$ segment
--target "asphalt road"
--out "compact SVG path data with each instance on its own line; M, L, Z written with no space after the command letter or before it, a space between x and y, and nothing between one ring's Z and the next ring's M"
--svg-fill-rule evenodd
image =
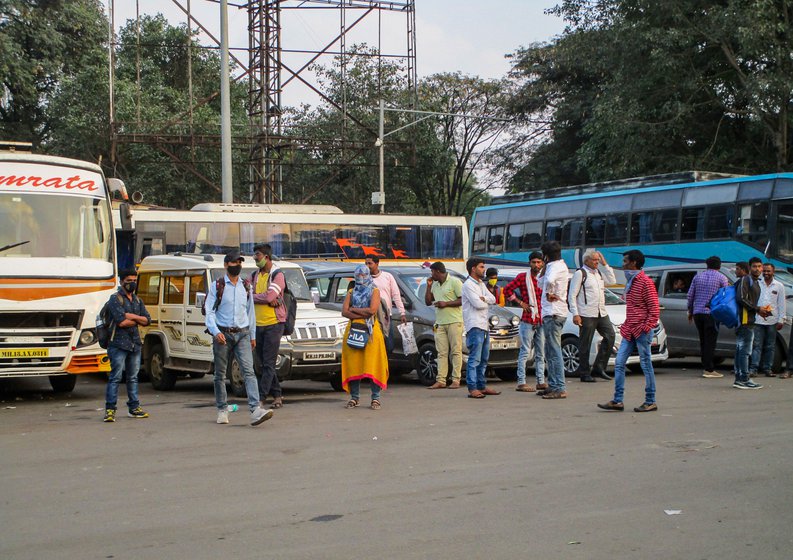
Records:
M344 410L345 394L332 392L326 383L285 383L285 407L259 428L249 427L246 412L231 413L232 425L215 425L211 378L180 382L174 392L157 392L142 384L141 401L152 417L142 421L121 416L115 424L101 423L104 383L98 378L82 377L71 396L53 396L46 381L24 380L0 385L0 473L0 558L146 559L151 558L354 558L719 559L790 559L793 555L793 380L760 379L767 386L759 391L736 391L729 380L702 380L694 362L671 362L658 371L658 413L600 412L594 404L611 399L612 383L583 384L571 380L568 400L550 401L514 391L514 383L492 382L504 394L480 400L465 399L465 390L428 391L410 382L394 381L383 397L383 408ZM625 406L637 406L643 398L643 376L629 376Z

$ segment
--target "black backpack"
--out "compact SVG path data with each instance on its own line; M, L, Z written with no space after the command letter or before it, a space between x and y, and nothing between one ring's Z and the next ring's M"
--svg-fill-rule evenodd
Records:
M109 307L110 298L101 309L96 319L96 331L98 343L102 349L107 349L115 334L116 328L117 326L113 320ZM117 294L115 295L123 306L123 299Z
M284 276L284 284L285 288L282 297L283 304L287 312L284 327L284 336L293 334L295 326L297 309L297 304L296 299L288 286L285 275ZM282 274L284 272L279 270Z

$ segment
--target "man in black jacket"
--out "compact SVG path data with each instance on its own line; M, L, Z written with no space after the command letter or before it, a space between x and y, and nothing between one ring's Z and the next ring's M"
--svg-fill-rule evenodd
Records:
M758 314L762 317L770 316L770 308L757 306L760 295L760 278L762 274L762 260L754 256L749 262L750 274L742 277L736 282L736 299L738 303L740 323L736 330L735 375L735 380L733 387L737 389L759 389L763 386L755 383L749 378L749 360L752 350L755 319Z

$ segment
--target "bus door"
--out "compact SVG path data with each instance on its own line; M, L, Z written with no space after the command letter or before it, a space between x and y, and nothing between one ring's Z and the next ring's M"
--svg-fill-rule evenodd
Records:
M135 263L139 264L146 256L166 254L166 247L165 232L143 232L139 231L135 233Z
M186 348L186 315L185 311L186 297L186 270L174 270L172 271L163 271L161 285L162 298L159 310L159 319L160 327L168 339L168 345L172 354L184 353Z

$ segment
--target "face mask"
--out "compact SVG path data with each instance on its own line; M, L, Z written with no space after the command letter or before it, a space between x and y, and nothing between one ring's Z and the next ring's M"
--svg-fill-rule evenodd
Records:
M239 273L240 275L242 269L242 265L229 265L227 269L229 275L232 276L239 276Z
M498 279L488 279L488 284L491 286L496 286Z
M267 262L266 258L264 258L254 263L258 266L257 267L261 269L264 268Z
M135 282L126 282L121 286L129 293L133 293L137 287L137 283Z

